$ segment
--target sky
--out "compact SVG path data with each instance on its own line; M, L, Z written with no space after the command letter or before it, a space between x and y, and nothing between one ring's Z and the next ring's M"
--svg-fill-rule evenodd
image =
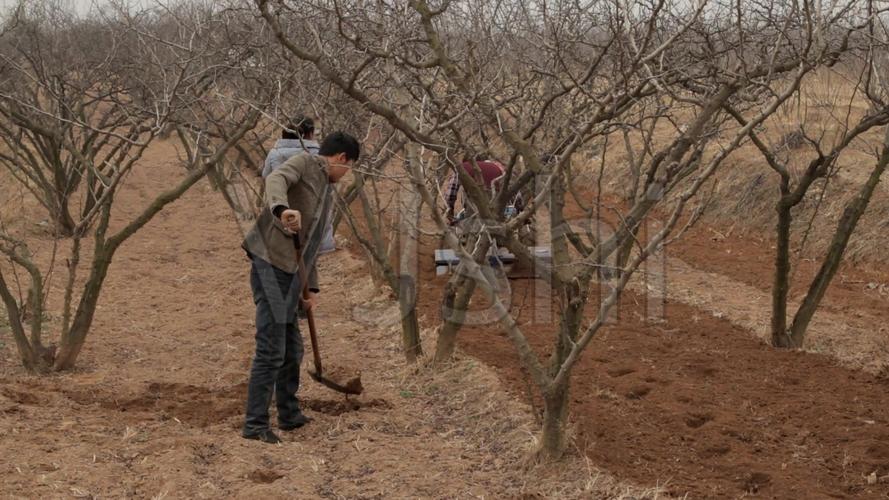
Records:
M52 0L60 3L72 5L79 14L86 14L89 10L97 5L102 5L106 0ZM4 14L17 4L19 0L0 0L0 15ZM152 0L129 0L129 3L136 4L147 4Z

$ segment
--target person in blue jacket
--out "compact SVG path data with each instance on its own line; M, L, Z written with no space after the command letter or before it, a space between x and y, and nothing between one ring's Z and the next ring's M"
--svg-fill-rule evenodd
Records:
M282 136L269 152L265 160L262 176L264 178L290 158L301 153L308 153L317 156L320 146L314 138L315 126L312 118L297 114L282 131Z
M286 127L282 129L282 136L269 152L265 160L262 176L264 178L293 156L304 153L315 155L319 154L320 144L314 139L315 129L314 119L303 115L295 115ZM327 219L328 222L324 229L322 240L318 253L322 254L330 252L336 249L332 223L333 219L333 206Z

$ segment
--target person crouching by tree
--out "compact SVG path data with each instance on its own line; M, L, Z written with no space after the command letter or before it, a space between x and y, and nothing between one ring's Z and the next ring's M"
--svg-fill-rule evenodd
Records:
M269 407L274 392L278 414L278 428L283 431L295 430L311 420L302 413L296 396L299 386L300 366L304 353L303 343L296 319L297 304L308 310L313 306L315 294L319 291L315 262L333 195L331 186L345 175L359 157L360 145L354 137L341 132L334 132L323 139L317 156L302 154L290 158L266 177L266 202L259 217L242 244L251 260L251 286L256 309L256 349L250 372L243 437L276 444L281 441L270 428ZM299 244L306 272L297 273L297 244ZM309 297L305 302L301 297L304 284L300 282L299 275L307 276Z
M505 168L499 162L487 159L484 155L477 155L474 161L470 158L464 159L459 168L463 168L469 176L477 181L488 192L493 194L497 181L505 174ZM455 212L456 203L462 186L458 173L454 171L449 179L444 192L446 207L446 218L450 224L454 225L462 219L475 215L469 213L470 206L467 202L467 198L464 194L463 201L463 210L459 217Z
M507 169L499 162L482 155L477 155L474 160L465 158L460 167L464 169L466 173L488 192L493 199L502 187L502 181ZM449 179L444 192L444 196L446 207L446 217L450 225L456 225L462 221L473 218L476 214L474 208L468 201L468 196L463 195L463 209L459 214L455 214L455 208L461 187L459 175L454 171ZM524 200L520 191L511 201L504 214L508 218L514 216L523 209ZM473 226L479 226L476 220Z

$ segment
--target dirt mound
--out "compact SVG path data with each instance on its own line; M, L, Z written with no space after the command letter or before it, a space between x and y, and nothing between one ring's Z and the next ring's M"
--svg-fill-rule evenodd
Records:
M361 371L337 365L327 364L324 368L322 375L319 377L314 369L309 370L312 377L323 383L332 383L337 390L341 390L348 394L361 394L364 388L361 379Z
M162 420L174 419L184 424L203 428L225 422L230 418L242 415L246 392L246 383L215 389L187 384L152 382L139 394L126 396L90 389L77 389L65 391L66 397L81 405L98 405L106 409L122 413L150 415L154 418Z
M264 484L270 484L285 476L284 475L274 471L265 469L256 469L248 475L248 478L255 483Z
M301 406L305 409L333 416L341 415L345 413L358 411L363 408L388 410L393 408L393 405L386 400L382 399L371 399L366 401L346 398L339 400L302 399Z

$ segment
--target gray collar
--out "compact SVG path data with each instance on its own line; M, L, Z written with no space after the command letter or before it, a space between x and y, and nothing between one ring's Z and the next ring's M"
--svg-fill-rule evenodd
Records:
M304 149L303 144L307 150L307 148L316 148L316 149L320 147L318 142L314 140L286 139L278 139L275 145L275 148L295 148Z

